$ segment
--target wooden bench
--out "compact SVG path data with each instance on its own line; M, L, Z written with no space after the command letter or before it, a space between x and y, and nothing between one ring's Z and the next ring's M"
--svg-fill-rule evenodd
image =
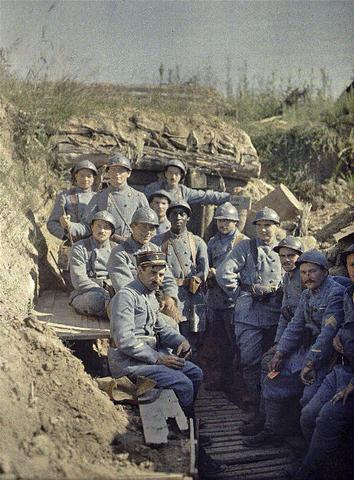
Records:
M39 298L36 306L32 313L42 323L49 324L55 331L59 337L63 339L80 340L86 340L108 338L110 337L110 325L109 320L102 320L92 316L79 315L75 311L69 304L69 295L66 291L53 290L48 291L44 291Z

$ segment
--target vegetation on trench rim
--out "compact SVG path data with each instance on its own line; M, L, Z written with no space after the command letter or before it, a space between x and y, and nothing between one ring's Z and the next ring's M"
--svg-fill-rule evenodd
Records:
M273 75L269 78L258 80L257 85L248 78L246 70L234 94L228 78L226 83L227 97L222 96L212 87L210 79L206 82L194 75L193 82L186 85L180 83L147 88L143 96L131 95L125 88L118 85L85 84L66 77L59 81L49 81L46 74L29 72L27 78L22 79L12 73L4 50L0 50L0 88L4 99L14 106L19 113L15 134L15 149L26 173L26 179L29 183L38 184L38 175L43 177L43 166L55 171L57 166L50 142L51 136L72 117L87 116L103 113L113 117L123 108L143 109L170 115L185 115L200 114L211 117L215 116L227 122L236 123L250 135L263 163L263 177L273 182L287 184L302 200L311 201L318 193L318 189L325 179L335 180L340 177L350 181L350 165L353 155L354 93L341 96L338 100L331 98L329 77L322 70L322 87L316 87L313 81L298 83L291 79L285 82Z

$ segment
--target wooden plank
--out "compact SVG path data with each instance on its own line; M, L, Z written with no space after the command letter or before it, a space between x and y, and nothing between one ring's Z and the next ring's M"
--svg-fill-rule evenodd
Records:
M245 449L236 451L233 453L218 454L212 455L212 458L220 461L226 464L239 463L246 463L269 459L278 458L289 456L290 458L290 451L283 447L276 448L272 447L261 449L251 449L245 446Z

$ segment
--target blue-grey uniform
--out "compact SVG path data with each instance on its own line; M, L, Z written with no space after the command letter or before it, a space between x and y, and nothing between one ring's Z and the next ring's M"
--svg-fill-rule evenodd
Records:
M172 328L166 325L159 311L159 305L154 292L147 289L140 280L136 279L121 289L113 298L111 324L111 335L114 340L116 347L110 348L108 357L110 369L113 377L119 377L127 375L134 376L144 376L154 379L159 387L173 389L178 397L182 407L190 407L193 403L194 396L202 379L202 371L193 363L186 361L182 370L176 370L156 363L159 357L166 354L166 348L175 349L185 338Z
M346 290L344 297L344 323L338 334L341 340L345 362L341 365L336 365L332 371L326 377L311 401L303 408L300 419L302 431L310 445L303 463L303 467L316 472L328 458L332 458L333 453L344 446L344 435L351 432L353 439L354 425L354 391L349 395L344 405L341 398L334 404L331 400L338 392L349 386L354 386L354 305L353 300L354 284ZM354 462L351 458L351 468L354 469Z
M74 187L70 189L62 191L57 195L53 209L47 222L47 227L50 233L60 239L67 239L66 233L60 223L60 218L63 214L70 215L70 221L74 224L79 224L82 222L87 206L96 192L89 191L85 191L79 187ZM81 231L85 235L80 235L78 231L73 237L78 240L84 236L87 236L86 232Z
M70 296L70 303L78 313L86 315L93 315L101 317L105 317L105 306L110 297L109 293L103 286L110 283L108 277L107 264L111 251L111 242L108 240L100 245L92 236L75 243L71 251L70 264L70 271L71 279L74 289Z
M93 215L99 211L106 210L112 214L115 219L116 225L115 234L127 238L130 234L129 226L134 212L140 207L149 207L148 202L144 194L138 191L126 184L126 185L119 190L111 186L95 194L87 206L81 224L72 224L71 229L72 235L82 237L88 236L90 231L90 225Z
M299 303L300 298L302 291L302 286L301 281L300 270L297 266L294 270L285 273L283 279L283 296L280 316L275 338L275 343L278 343L281 337L289 322L292 318Z
M233 298L228 296L222 288L218 284L214 277L207 282L206 304L208 311L208 319L211 323L213 333L219 352L220 368L221 376L220 381L225 384L231 382L233 377L233 366L234 330L233 324L234 306L234 302ZM207 247L209 263L210 268L218 268L230 253L238 241L248 238L236 229L232 232L225 235L218 232L209 241Z
M166 180L162 179L146 186L144 191L146 196L149 198L153 193L159 190L164 190L168 192L173 202L185 201L190 204L208 204L219 205L230 200L230 194L225 192L219 192L211 190L203 190L193 189L182 184L179 184L177 188L171 188Z
M300 402L302 406L306 405L313 396L326 375L328 367L334 353L332 342L335 335L343 321L343 301L344 287L336 282L331 276L327 276L319 288L314 291L305 288L300 298L299 304L292 319L282 335L277 346L277 351L281 352L286 355L278 376L272 379L266 378L263 383L263 388L262 392L266 403L266 429L273 431L279 428L280 416L279 412L285 399L303 394ZM316 372L316 379L313 384L304 386L300 378L300 372L309 361L313 362L313 367Z
M198 276L204 283L208 274L209 267L207 247L204 241L199 237L186 230L178 236L171 231L164 234L154 237L153 242L160 246L162 251L167 254L167 263L179 287L178 292L178 297L182 311L182 320L180 324L180 331L191 343L195 352L197 345L197 339L194 334L205 330L205 306L204 295L201 288L194 294L190 293L188 284L191 277Z
M171 224L169 221L167 217L165 217L165 220L160 223L156 230L156 235L159 235L165 233L170 230L171 226Z
M108 262L107 267L112 284L113 287L116 293L123 287L132 281L137 278L137 267L136 254L145 251L161 251L157 245L149 242L143 246L131 237L121 243L113 247ZM162 288L163 293L177 300L178 296L178 288L175 280L169 268L167 268L164 278Z
M224 290L235 301L234 318L236 340L240 349L241 363L244 379L253 404L258 406L260 391L261 361L263 353L273 344L274 336L279 317L281 301L279 294L279 290L282 280L281 266L278 254L272 250L275 244L266 245L258 238L250 240L243 240L237 244L223 263L217 268L216 277L219 284ZM267 296L256 298L251 293L253 286L263 286L271 292Z

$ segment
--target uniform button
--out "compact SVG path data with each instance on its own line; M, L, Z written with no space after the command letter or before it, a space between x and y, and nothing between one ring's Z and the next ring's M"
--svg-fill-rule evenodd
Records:
M270 283L274 283L274 281L272 280L270 280Z
M187 254L189 252L185 251L184 254Z
M276 270L272 269L271 268L271 272L274 272Z
M188 264L186 263L183 265L188 266Z
M124 207L127 207L127 204L125 204Z

